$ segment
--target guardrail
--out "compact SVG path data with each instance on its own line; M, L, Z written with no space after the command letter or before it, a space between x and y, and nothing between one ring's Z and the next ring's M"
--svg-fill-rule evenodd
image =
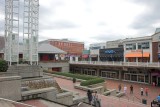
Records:
M10 105L9 104L11 104L16 107L37 107L35 106L34 106L22 103L10 100L2 98L0 98L0 104L1 106L1 102L6 102L6 105L8 103L8 107L12 106ZM3 106L3 105L2 104L2 106Z
M147 67L160 67L160 63L159 62L153 63L155 62L118 62L112 61L110 62L106 61L108 62L96 61L71 61L68 63L73 64L83 64L98 65L106 65L121 66L132 66Z

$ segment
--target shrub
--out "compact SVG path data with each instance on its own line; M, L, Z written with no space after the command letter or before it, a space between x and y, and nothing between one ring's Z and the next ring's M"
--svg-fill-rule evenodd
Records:
M101 78L91 76L85 75L76 74L61 72L55 72L54 74L65 76L74 78L86 80L86 81L81 82L81 84L79 85L86 86L99 83L105 82L105 80Z
M97 79L93 79L81 82L80 85L82 86L86 86L95 84L105 82L105 80L101 78L95 78Z
M65 76L79 79L88 80L97 78L98 77L89 76L77 74L68 73L62 72L55 72L54 74Z
M8 68L8 65L6 61L4 60L0 60L0 72L6 72Z

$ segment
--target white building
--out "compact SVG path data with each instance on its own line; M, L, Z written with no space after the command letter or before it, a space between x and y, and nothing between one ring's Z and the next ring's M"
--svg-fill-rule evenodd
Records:
M145 37L129 38L123 40L124 52L124 62L152 62L152 37L150 36L145 36Z
M95 44L90 44L90 45L89 49L92 50L101 49L105 49L106 47L106 43L93 43Z
M120 38L119 40L109 41L106 42L106 48L114 48L123 47L123 42Z

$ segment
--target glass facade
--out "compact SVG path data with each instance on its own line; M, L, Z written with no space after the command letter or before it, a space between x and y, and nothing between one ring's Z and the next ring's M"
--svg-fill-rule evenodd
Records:
M149 81L149 76L145 74L138 74L128 73L124 73L124 80L131 81L140 82L144 83L148 83Z

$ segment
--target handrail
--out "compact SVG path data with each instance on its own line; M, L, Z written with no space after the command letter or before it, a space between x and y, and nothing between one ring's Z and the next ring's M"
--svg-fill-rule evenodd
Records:
M11 100L2 98L0 98L0 100L13 103L14 104L22 105L28 107L37 107L35 106L34 106L27 104L22 103Z
M109 65L124 66L132 66L147 67L160 67L160 63L158 62L126 62L118 61L120 62L112 61L108 61L104 62L100 61L71 61L68 63L73 64L83 64L98 65Z

